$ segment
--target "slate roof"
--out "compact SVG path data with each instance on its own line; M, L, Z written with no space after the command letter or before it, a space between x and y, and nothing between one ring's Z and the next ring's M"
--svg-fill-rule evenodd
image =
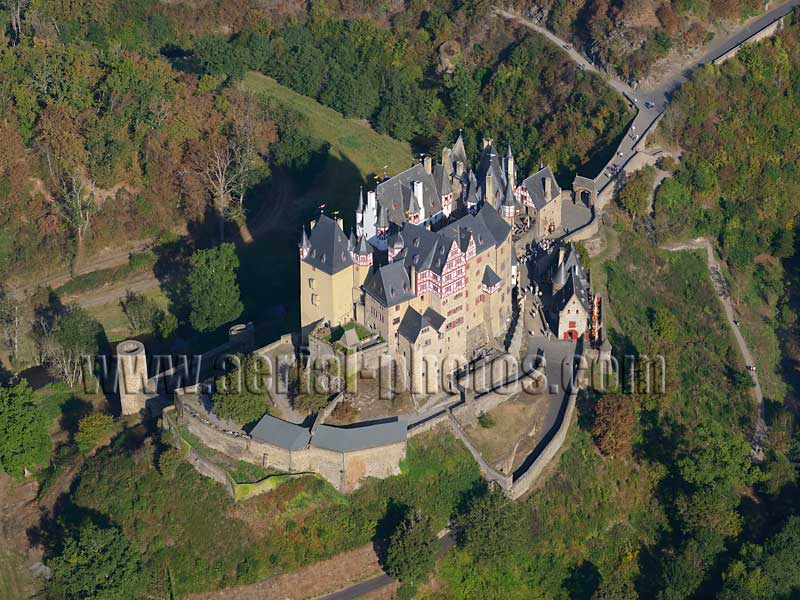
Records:
M298 425L279 419L265 413L253 429L250 434L253 439L291 450L298 450L307 447L311 437L308 429Z
M470 169L467 179L467 189L466 204L470 204L474 205L478 204L479 200L478 191L479 187L478 184L477 179L472 171Z
M309 239L310 251L304 260L314 267L330 275L337 273L353 264L352 256L348 248L348 239L336 221L325 215L321 215L313 229Z
M504 170L501 157L496 151L492 144L488 144L483 150L480 163L478 170L477 178L481 192L481 197L495 207L499 206L507 183L505 170ZM492 198L486 198L486 176L491 173L492 177Z
M550 168L545 166L541 170L525 179L522 184L527 190L533 204L535 208L540 209L544 207L547 203L545 196L545 191L544 182L548 177L551 181L552 195L554 198L560 194L561 190Z
M364 290L379 302L383 306L390 307L415 297L414 289L412 289L408 271L403 260L397 260L380 267L372 269L364 284Z
M451 150L451 159L454 164L459 161L463 162L466 168L468 162L464 145L463 138L460 133Z
M578 175L576 175L573 181L573 190L579 188L588 190L596 193L597 191L595 180L593 179Z
M422 314L410 307L406 310L398 329L398 333L412 343L416 342L421 331L426 327L432 327L437 333L445 322L445 318L432 308L427 308Z
M574 295L577 297L585 311L588 313L590 312L588 293L588 287L573 269L569 274L565 285L555 295L554 300L556 304L556 308L559 312L565 308L567 304Z
M484 224L491 234L494 239L496 246L506 240L511 231L511 225L507 222L495 210L485 207L476 214L476 219L482 220Z
M445 195L451 193L452 189L450 183L450 179L443 165L438 164L433 167L433 177L437 192L440 198Z
M434 181L433 175L426 172L423 164L419 163L379 184L376 189L377 202L386 209L388 220L399 225L406 221L406 215L412 204L414 181L421 181L423 185L423 202L426 219L441 211L441 199Z
M482 284L490 288L493 287L501 282L500 278L488 264L485 269L482 281Z
M365 425L345 427L339 427L327 425L320 425L311 440L311 446L332 451L345 452L377 447L405 441L407 436L407 424L395 418L390 420Z

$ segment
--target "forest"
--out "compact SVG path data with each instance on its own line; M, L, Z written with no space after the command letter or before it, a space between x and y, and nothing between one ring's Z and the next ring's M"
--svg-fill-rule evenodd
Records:
M795 14L777 37L746 49L727 64L702 68L676 95L658 133L662 144L681 151L680 163L663 160L651 216L639 198L656 183L651 169L622 192L606 233L618 252L590 262L594 279L610 300L612 342L618 353L663 354L673 364L664 395L617 389L583 394L567 444L546 484L515 504L483 484L467 450L446 433L415 438L400 476L373 481L348 498L313 478L296 479L267 495L236 505L220 487L197 474L155 429L129 428L88 413L87 400L64 386L34 390L24 382L0 388L0 469L20 479L30 465L44 495L70 464L83 465L56 512L33 531L51 571L50 597L172 597L257 581L364 544L388 545L387 568L405 582L401 594L429 599L791 598L800 589L797 461L800 453L794 390L797 360L797 196L800 191L800 24ZM135 293L123 300L132 333L150 328L166 344L179 328L212 337L253 303L253 279L236 273L262 260L264 245L247 253L226 242L258 206L257 194L285 175L308 185L320 145L298 114L247 92L240 82L252 70L425 151L436 152L462 126L473 152L482 134L512 145L525 169L547 160L561 173L587 168L620 135L630 115L611 92L569 67L556 49L518 31L486 27L488 4L476 2L392 12L389 5L369 5L370 18L354 18L360 4L290 7L278 18L227 2L184 18L180 5L150 2L79 3L74 12L55 0L32 0L19 18L8 12L7 45L0 55L3 145L0 151L0 271L6 276L33 272L55 261L71 262L114 239L157 238L157 247L133 258L131 269L181 265L165 279L175 294L166 310ZM747 371L730 336L701 253L670 253L659 248L664 242L706 235L717 246L748 339L765 339L758 370L767 381L769 437L762 465L749 460L755 413ZM32 297L34 347L67 383L76 383L75 351L95 352L107 344L102 328L86 311L43 288ZM681 3L673 7L688 14L737 16L755 10L750 5ZM438 46L458 36L462 53L451 73L439 72ZM430 537L450 522L456 546L438 559ZM3 302L4 344L12 350L15 313ZM60 426L68 434L54 446L48 434ZM271 252L294 251L288 243L267 246ZM222 158L225 178L210 176ZM579 17L562 17L566 28Z

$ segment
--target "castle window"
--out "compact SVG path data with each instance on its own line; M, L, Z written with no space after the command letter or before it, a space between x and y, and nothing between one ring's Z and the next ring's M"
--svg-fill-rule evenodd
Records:
M315 289L315 279L313 278L309 278L308 280L308 284L310 289Z
M316 294L312 294L311 297L311 301L312 305L317 306L319 305L319 296Z

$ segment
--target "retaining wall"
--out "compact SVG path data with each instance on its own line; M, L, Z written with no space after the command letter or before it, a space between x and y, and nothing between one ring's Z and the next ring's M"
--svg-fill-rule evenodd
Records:
M777 19L760 30L716 59L712 61L712 64L717 65L721 64L736 55L741 49L741 48L750 43L756 42L771 36L778 32L782 27L784 15L777 18Z

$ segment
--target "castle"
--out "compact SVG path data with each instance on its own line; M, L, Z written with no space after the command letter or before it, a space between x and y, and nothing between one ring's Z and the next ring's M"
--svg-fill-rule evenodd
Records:
M311 226L310 235L304 228L299 246L300 268L301 327L305 338L316 330L356 323L384 339L392 356L405 358L409 366L420 356L461 356L468 360L475 349L504 335L512 312L512 289L516 282L516 257L511 236L516 217L524 217L537 242L561 230L562 204L573 195L560 189L550 168L545 167L520 182L511 148L501 158L490 139L484 140L477 173L469 168L463 140L460 135L452 148L444 148L441 163L434 165L430 157L377 185L376 189L359 195L355 215L355 229L347 236L341 220L322 215ZM579 310L589 311L583 268L575 268L573 257L563 270L564 281L560 297L569 316L559 337L577 337L587 332L587 318L577 316Z

